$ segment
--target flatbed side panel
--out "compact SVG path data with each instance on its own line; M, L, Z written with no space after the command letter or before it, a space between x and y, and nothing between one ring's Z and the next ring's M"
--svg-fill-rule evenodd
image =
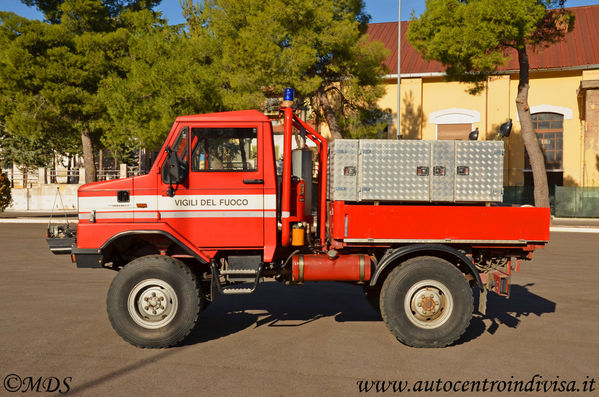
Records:
M496 244L534 242L549 242L550 208L519 207L451 206L370 205L354 205L341 202L334 202L333 207L332 237L336 240L343 240L347 242L417 242L487 242Z

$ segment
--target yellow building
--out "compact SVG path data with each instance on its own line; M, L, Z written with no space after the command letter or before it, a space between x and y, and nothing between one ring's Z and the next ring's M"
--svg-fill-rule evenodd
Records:
M545 156L550 187L553 193L555 186L599 187L599 23L599 5L571 8L576 18L575 29L561 42L549 47L529 52L531 70L529 100L536 132ZM524 150L515 102L518 83L518 64L515 52L508 64L487 80L484 90L478 96L467 93L468 84L444 81L444 69L439 62L425 62L407 40L408 22L402 22L401 59L401 133L402 139L467 139L470 130L479 129L479 139L496 139L499 125L511 118L514 124L512 134L506 141L505 186L532 186L531 172ZM380 41L393 52L386 61L390 73L384 77L387 91L380 103L381 107L390 109L396 117L397 111L397 23L369 24L368 33L371 39Z

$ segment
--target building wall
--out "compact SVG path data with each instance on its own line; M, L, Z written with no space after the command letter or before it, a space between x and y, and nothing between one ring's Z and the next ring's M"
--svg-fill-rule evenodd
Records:
M587 89L581 90L579 97L581 106L584 116L581 123L583 131L582 154L582 179L586 186L599 186L599 73L595 74L589 74L591 78L587 80L588 85Z
M490 77L485 88L474 96L467 91L470 86L464 83L448 82L441 76L401 78L401 121L402 139L437 139L437 125L445 123L472 123L472 129L479 128L479 139L496 139L499 126L510 118L514 121L512 134L506 141L505 181L507 185L520 186L524 185L524 151L519 120L515 103L518 87L518 76L505 74ZM561 113L564 117L563 130L563 185L568 186L599 186L599 136L599 124L588 132L587 121L581 119L579 99L577 93L581 80L599 79L599 69L591 70L544 72L530 73L529 105L532 113L543 112ZM386 93L379 103L381 107L391 109L395 116L397 109L397 80L390 79L386 83ZM590 109L595 106L599 114L599 91L595 90L593 94L586 94L590 99L586 106Z
M582 76L580 71L572 72L555 72L531 73L530 80L530 86L528 102L532 113L543 111L550 111L564 114L563 131L563 171L564 185L573 186L582 186L581 159L581 127L577 96L577 92ZM510 181L514 185L521 185L523 181L523 174L519 171L524 165L524 149L521 137L519 122L514 127L514 136L510 138L509 146L510 156L510 174L514 176ZM512 75L510 82L510 90L515 98L518 87L518 76ZM516 107L511 106L511 116L514 121L518 120Z
M21 211L26 210L77 210L77 190L80 185L76 184L47 184L31 188L11 189L12 203L8 208L11 210L17 210Z

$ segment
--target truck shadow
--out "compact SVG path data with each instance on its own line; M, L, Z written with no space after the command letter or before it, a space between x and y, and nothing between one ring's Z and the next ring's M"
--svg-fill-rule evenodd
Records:
M200 316L200 326L187 341L186 345L191 345L217 339L252 328L265 327L299 327L326 317L332 317L339 322L353 322L378 321L382 322L380 315L367 303L360 286L330 282L309 283L301 286L287 286L274 282L268 282L261 285L253 295L221 296ZM532 314L540 315L555 312L556 304L529 291L530 284L522 286L513 284L510 300L489 293L487 315L483 316L479 313L475 313L470 324L465 333L454 345L458 345L479 338L485 331L493 334L501 325L516 329L522 318ZM475 307L478 307L478 297L475 295Z
M219 296L200 316L200 326L196 332L188 338L187 344L194 344L216 339L239 332L247 328L270 327L295 327L302 326L326 317L334 317L336 321L380 321L380 317L367 303L359 286L348 284L329 282L320 282L308 283L301 286L289 286L276 282L267 282L262 284L254 294L248 295Z
M529 287L533 287L533 283L522 285L518 285L512 284L510 298L506 299L493 293L488 293L487 308L487 312L485 316L476 311L469 326L464 334L454 345L458 345L477 338L485 332L493 334L502 326L513 328L518 328L522 317L526 317L532 314L539 316L548 313L554 313L556 309L556 303L530 292ZM478 293L475 293L475 308L478 308ZM487 324L490 320L490 325Z

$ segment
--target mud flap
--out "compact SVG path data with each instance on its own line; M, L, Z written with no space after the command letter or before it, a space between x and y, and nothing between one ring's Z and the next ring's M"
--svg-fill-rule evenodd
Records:
M478 310L483 316L486 315L487 301L487 295L488 291L487 288L483 288L485 289L480 290L479 297L479 305Z

